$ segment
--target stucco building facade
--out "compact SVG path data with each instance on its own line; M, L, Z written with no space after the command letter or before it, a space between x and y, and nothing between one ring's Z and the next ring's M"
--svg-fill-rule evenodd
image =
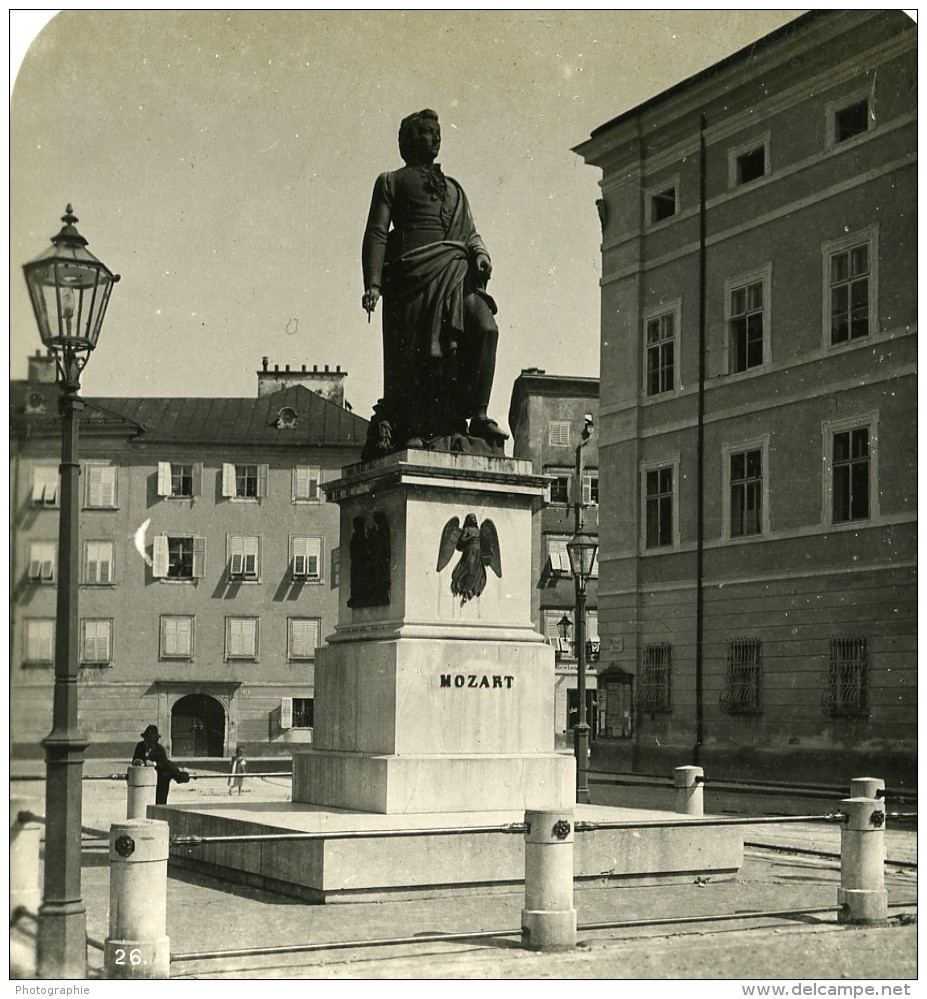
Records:
M80 615L80 727L89 740L89 756L126 756L147 724L158 724L163 741L177 758L228 756L240 744L252 755L285 754L291 744L312 740L314 651L335 627L338 598L338 507L325 501L320 485L339 476L342 466L357 461L368 424L344 407L344 371L270 369L265 358L255 398L89 398L81 416ZM36 755L51 726L58 524L58 468L61 444L53 360L40 356L31 359L29 380L11 383L11 742L14 753Z
M910 782L916 765L916 608L917 26L900 11L812 13L596 129L575 151L602 172L601 387L599 417L601 686L633 688L634 738L595 745L604 766L665 772L678 765L702 761L709 773L843 781L863 771Z

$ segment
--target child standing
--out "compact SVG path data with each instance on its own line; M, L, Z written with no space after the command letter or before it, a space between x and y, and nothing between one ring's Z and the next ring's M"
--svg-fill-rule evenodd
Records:
M235 754L231 761L231 768L230 775L228 779L229 789L229 794L231 796L235 787L241 796L245 772L247 768L247 762L244 752L243 747L239 745L236 749Z

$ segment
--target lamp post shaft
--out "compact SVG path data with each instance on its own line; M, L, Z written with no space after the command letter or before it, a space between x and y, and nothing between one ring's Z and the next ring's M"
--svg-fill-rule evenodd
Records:
M84 979L87 974L86 939L86 914L82 899L81 884L82 770L87 743L78 729L79 631L78 589L79 549L79 415L84 403L77 397L77 384L65 383L61 400L62 436L55 653L55 674L52 731L43 742L46 758L46 830L43 901L38 914L37 949L37 971L41 978Z
M575 611L574 636L577 665L578 720L574 728L574 751L577 772L576 789L576 803L589 803L589 792L587 772L589 737L586 700L585 625L585 580L574 574L575 588ZM577 447L575 459L575 531L578 536L583 528L583 448L589 437L585 437Z

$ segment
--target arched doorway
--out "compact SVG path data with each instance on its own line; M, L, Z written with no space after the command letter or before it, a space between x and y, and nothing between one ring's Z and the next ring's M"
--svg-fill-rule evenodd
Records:
M171 716L171 754L176 757L219 757L224 756L225 713L221 704L214 698L204 694L192 694L183 697L174 704Z

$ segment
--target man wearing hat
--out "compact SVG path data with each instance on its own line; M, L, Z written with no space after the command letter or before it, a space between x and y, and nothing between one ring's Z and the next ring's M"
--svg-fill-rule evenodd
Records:
M160 734L156 725L148 725L142 734L142 741L137 744L133 753L132 765L139 766L155 765L157 771L156 804L166 804L171 780L175 780L179 783L187 783L190 779L190 775L175 765L168 757L165 750L160 744Z

